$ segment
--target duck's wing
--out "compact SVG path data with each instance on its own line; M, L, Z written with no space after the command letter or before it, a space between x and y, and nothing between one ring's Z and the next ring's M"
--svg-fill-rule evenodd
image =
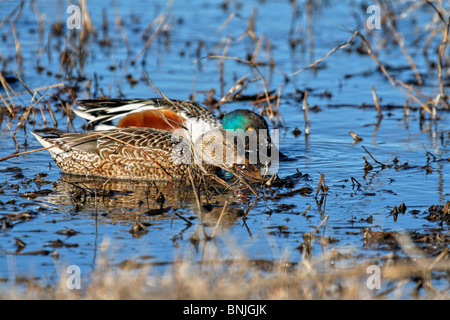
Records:
M151 156L157 152L170 154L175 146L180 143L184 143L179 136L163 131L146 128L117 128L112 130L100 131L95 131L83 133L66 133L55 136L49 137L42 136L32 133L45 149L46 147L54 159L59 153L74 152L79 152L87 154L94 154L104 159L112 156L117 157L124 157L130 159L145 158L146 154Z
M117 127L127 127L131 126L146 127L170 131L174 129L185 128L186 123L196 120L208 122L217 127L221 125L219 121L212 113L202 106L196 103L182 100L172 100L159 98L153 99L119 99L97 100L77 100L78 108L73 111L80 117L88 120L90 125L96 130L108 130Z

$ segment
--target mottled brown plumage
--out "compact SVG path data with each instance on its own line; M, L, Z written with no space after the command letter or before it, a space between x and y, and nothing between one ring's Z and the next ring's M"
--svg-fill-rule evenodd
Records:
M44 137L34 134L40 143L48 149L52 157L63 172L74 174L119 179L166 180L187 180L190 170L194 175L215 173L218 167L232 172L237 165L246 163L243 148L236 139L225 140L225 136L234 135L222 129L211 130L193 144L180 136L173 133L147 128L128 127L109 130L83 133L67 133L52 138ZM238 173L258 176L259 172L247 164L247 168L240 165ZM231 154L231 162L225 158L225 154ZM222 148L220 156L214 154Z

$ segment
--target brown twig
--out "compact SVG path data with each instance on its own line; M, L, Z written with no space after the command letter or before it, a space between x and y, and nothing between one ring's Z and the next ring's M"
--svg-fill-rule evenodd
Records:
M311 207L311 205L310 205L303 211L302 216L305 216L307 212Z
M5 157L1 158L0 157L0 162L4 161L11 158L27 154L40 151L47 150L51 148L53 148L53 146L48 147L32 150L27 151L23 152L17 152Z
M404 41L402 37L397 31L393 23L392 22L389 14L386 15L386 23L393 36L395 41L400 47L412 70L415 75L416 78L419 85L422 86L423 82L419 72L418 72L417 68L408 52L407 48L405 46ZM382 5L379 0L377 2L378 6L382 7Z
M374 161L375 162L382 166L383 168L387 166L387 165L384 164L384 163L377 161L367 149L363 146L362 147L369 155Z
M0 92L0 98L3 102L8 110L12 118L14 118L16 115L9 104L7 102L3 97L3 94L2 96Z
M308 66L286 75L290 77L298 74L304 71L315 67L324 60L340 49L341 49L346 47L353 42L357 35L360 35L359 31L355 31L350 39L343 43L337 46L331 50L325 55L309 65Z
M325 175L326 174L321 174L319 180L317 190L315 195L316 199L318 194L322 189L322 193L324 190L323 186Z
M378 99L374 86L372 85L371 87L373 98L378 114L378 115L380 119L384 117L383 116L379 103Z
M217 222L214 230L211 236L211 238L213 238L219 225L221 221L228 204L228 203L226 200L225 203L221 213Z
M139 150L145 155L160 168L168 180L172 183L174 183L173 182L169 175L163 167L146 152L139 147L135 146L120 139L116 138L104 133L100 132L93 134L93 136L98 135L117 141L117 142L122 143L138 150Z
M257 66L258 62L249 61L247 60L235 57L226 56L218 55L207 55L209 56L200 57L195 60L194 60L193 64L194 64L203 59L209 58L214 59L228 59L237 61L248 65L254 68L254 69L258 74L263 84L264 90L264 92L268 106L270 106L271 105L269 96L269 92L265 78Z
M125 45L127 50L127 54L130 55L131 51L131 50L126 33L123 27L123 23L121 18L120 15L118 7L117 9L117 4L115 0L113 2L116 17L115 18L115 25L117 25L120 31Z
M9 91L8 88L12 90L9 85L6 81L2 74L0 72L0 81L6 93L13 108L15 109L16 107L13 101ZM12 114L15 116L15 115L14 111Z
M34 95L33 93L28 87L17 73L13 70L13 72L14 74L21 83L23 86L27 91L33 98L31 99L35 99L34 98L37 93L37 91L34 91ZM41 106L39 102L36 103L38 104L41 113L44 124L45 126L46 120L45 115ZM39 101L41 99L37 100ZM41 97L42 99L42 96Z
M21 45L19 40L17 34L15 26L13 22L11 22L11 31L12 31L15 44L16 54L16 59L18 67L18 71L21 72L22 72L22 64L23 60L21 52Z
M219 65L219 81L221 90L221 94L223 97L224 93L223 91L224 85L224 59L221 59ZM231 37L228 37L223 50L222 55L223 56L225 57L227 54L229 46L231 41Z
M163 16L161 17L160 18L160 23L158 27L153 33L150 37L146 42L144 46L140 52L135 56L131 62L133 64L135 63L148 48L151 44L155 38L160 32L165 24L166 20L166 18L167 17Z
M305 90L303 101L303 108L302 106L304 118L305 124L305 130L304 130L306 135L309 135L311 130L311 125L309 109L309 105L307 101L308 97L308 90Z

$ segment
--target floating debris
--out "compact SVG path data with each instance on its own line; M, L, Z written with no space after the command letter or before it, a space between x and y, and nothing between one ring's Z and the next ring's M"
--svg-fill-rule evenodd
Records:
M26 246L26 244L20 239L15 237L14 240L14 242L17 247L16 253L17 252L19 252L23 250Z
M73 230L74 229L67 228L66 229L60 230L59 230L55 233L62 235L66 235L64 236L70 237L78 234L79 233Z
M20 193L19 196L22 197L29 199L34 199L38 197L39 196L44 196L53 193L53 190L43 189L45 190L41 190L30 192Z
M349 133L353 138L355 142L363 141L363 138L362 138L352 131L349 131Z
M373 244L373 243L386 245L391 246L397 246L397 243L395 239L395 233L393 232L377 231L372 231L370 227L366 227L361 229L361 233L363 234L363 239L364 245L368 245Z
M138 238L139 238L148 233L148 229L147 228L143 223L139 222L135 222L135 224L130 228L129 232L133 237Z
M447 201L445 205L444 206L440 205L434 205L430 206L428 210L429 214L424 218L428 220L428 221L444 223L450 225L450 201Z
M55 240L52 240L48 242L49 243L44 246L55 248L74 248L78 247L78 244L75 243L75 244L64 243L64 242L58 239Z

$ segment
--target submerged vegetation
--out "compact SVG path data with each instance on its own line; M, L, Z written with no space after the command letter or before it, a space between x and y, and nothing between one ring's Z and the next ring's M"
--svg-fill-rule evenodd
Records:
M101 6L81 0L73 11L66 11L66 3L60 0L54 9L39 1L0 2L0 122L2 144L0 152L0 221L2 228L0 252L0 298L11 299L355 299L450 299L450 153L450 106L449 3L443 0L375 1L372 12L364 2L331 4L327 1L293 0L282 3L227 1L212 4L200 2L177 12L177 1L127 5L115 1ZM73 113L79 99L135 98L135 96L173 98L200 102L220 119L235 108L253 109L283 133L279 149L288 156L277 171L262 181L248 184L228 176L214 176L214 181L186 176L188 184L102 180L58 174L43 148L39 148L29 131L44 135L59 132L83 132L91 129ZM81 291L68 287L65 270L68 261L91 271L83 274ZM29 257L38 258L38 274L23 275L31 264ZM374 267L379 269L382 284L369 282ZM21 262L17 273L13 261Z

